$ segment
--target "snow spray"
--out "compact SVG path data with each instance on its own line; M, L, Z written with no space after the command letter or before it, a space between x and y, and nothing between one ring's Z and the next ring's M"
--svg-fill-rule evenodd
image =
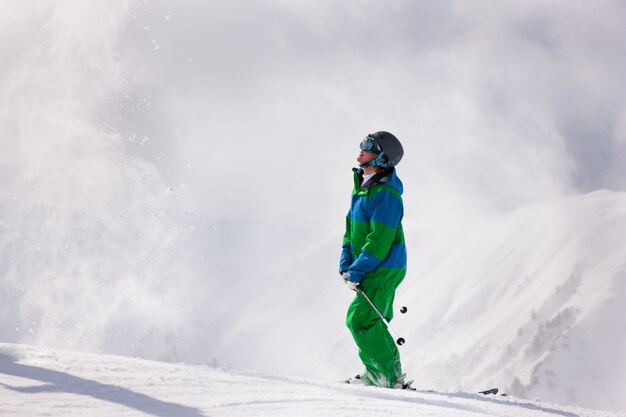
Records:
M0 89L0 298L3 313L0 318L0 331L3 341L29 343L69 349L97 350L162 359L177 359L172 337L184 309L173 288L185 286L183 280L173 272L177 249L184 238L183 232L167 216L167 188L152 165L127 153L120 134L106 127L102 120L118 117L114 109L103 110L103 103L123 93L133 75L116 58L114 49L120 26L128 21L129 8L125 1L104 2L48 1L36 5L12 3L2 12L8 23L0 25L2 49Z

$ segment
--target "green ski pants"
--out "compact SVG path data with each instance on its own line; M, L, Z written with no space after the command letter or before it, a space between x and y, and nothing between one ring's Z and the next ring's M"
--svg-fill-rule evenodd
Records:
M401 375L402 371L399 352L395 342L383 322L378 315L372 308L362 294L357 293L348 310L346 323L359 349L359 356L367 371L361 377L365 384L389 388L393 386ZM386 320L390 322L393 317L393 302L396 289L368 288L364 291Z

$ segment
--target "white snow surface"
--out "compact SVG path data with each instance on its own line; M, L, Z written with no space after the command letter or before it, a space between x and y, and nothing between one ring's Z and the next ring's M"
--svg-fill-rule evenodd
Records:
M437 417L476 416L496 416L617 417L621 414L595 411L499 396L486 397L473 393L451 392L407 391L353 386L337 382L319 381L246 372L234 372L213 367L157 362L118 356L80 353L1 343L0 348L0 416L29 417L54 415L73 416L145 416L176 417L259 416L288 417L351 416L368 417L422 415Z

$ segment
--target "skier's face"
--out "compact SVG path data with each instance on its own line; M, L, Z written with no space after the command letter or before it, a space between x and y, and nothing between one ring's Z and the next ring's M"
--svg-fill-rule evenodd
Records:
M377 156L377 154L370 152L362 150L361 149L357 158L357 162L361 165L368 163L375 159Z

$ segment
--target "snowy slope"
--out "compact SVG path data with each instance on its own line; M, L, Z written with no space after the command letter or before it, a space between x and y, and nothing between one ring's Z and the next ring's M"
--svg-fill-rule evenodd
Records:
M626 295L626 194L602 191L548 201L500 215L474 218L407 219L408 274L397 295L397 302L410 308L406 315L397 314L391 325L408 341L401 349L404 368L421 388L452 389L470 391L494 384L520 397L623 412L626 408L623 392L626 388L626 337L620 333L626 324L622 306ZM343 323L346 308L353 296L337 278L338 240L331 230L284 229L256 227L247 231L249 242L263 242L280 233L280 238L273 241L281 262L266 262L258 273L253 270L259 263L238 266L235 275L215 292L225 301L214 305L222 323L202 347L222 365L230 364L238 369L325 379L340 379L361 370L354 345ZM303 249L290 242L314 241ZM236 258L235 250L251 251L234 245L231 259Z
M231 372L211 367L164 363L116 356L88 354L37 348L22 345L0 344L0 416L24 417L49 416L158 416L162 417L243 416L353 416L366 417L424 415L437 417L474 416L514 416L609 417L617 414L518 400L508 397L483 397L477 394L457 393L409 392L349 386L343 384L248 373Z
M420 277L406 286L407 302L415 306L412 326L405 326L410 340L415 340L417 345L412 354L411 370L416 378L433 382L436 386L466 388L487 382L506 387L508 391L527 398L540 398L592 407L608 407L618 410L626 409L623 393L626 386L626 339L620 329L626 328L622 305L626 294L626 194L600 191L594 193L546 202L479 222L454 228L447 234L440 229L424 230L416 236L412 253L419 259L413 264L412 277Z
M400 349L405 370L420 389L472 391L496 385L519 397L624 412L626 405L623 393L626 388L626 339L619 330L626 327L623 311L626 252L626 194L611 192L597 192L546 202L501 215L470 219L419 219L407 216L407 237L410 260L407 278L398 291L398 303L410 307L406 315L396 314L392 324L408 343ZM44 280L34 273L16 277L28 297L17 297L11 286L2 287L4 341L75 350L112 353L195 363L215 363L235 369L330 381L350 376L361 370L356 350L344 323L345 311L353 296L338 279L339 226L271 225L225 225L197 231L197 239L205 243L188 257L204 260L196 266L202 279L185 286L177 280L166 285L140 275L125 278L126 287L117 290L118 297L155 302L111 304L108 297L89 297L111 291L110 281L83 277L81 291L76 291L74 274ZM99 335L105 342L73 347L71 343L84 335ZM33 327L29 312L45 311L48 326ZM16 340L11 328L35 330ZM79 255L69 261L70 268L86 262ZM41 265L55 265L53 257L41 260ZM62 305L55 300L58 293L65 295ZM170 338L149 337L153 334L171 334ZM162 317L181 317L172 324ZM172 356L151 353L174 352ZM138 314L128 313L130 305Z

